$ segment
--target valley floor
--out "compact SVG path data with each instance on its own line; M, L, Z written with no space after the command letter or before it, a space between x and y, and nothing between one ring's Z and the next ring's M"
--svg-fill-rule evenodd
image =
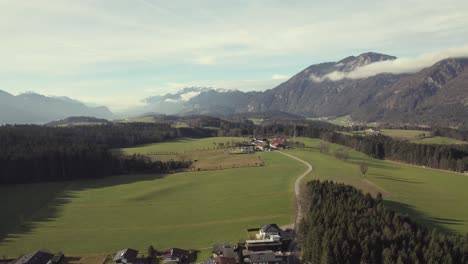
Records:
M71 255L107 254L129 247L145 252L150 243L159 249L173 247L202 249L206 253L213 243L225 241L235 242L247 236L246 229L268 223L283 225L294 223L295 209L294 183L299 175L307 171L306 165L290 157L274 152L256 153L266 166L190 172L161 175L124 175L97 180L51 183L8 185L0 185L0 209L2 216L0 223L0 255L15 257L23 253L44 248L54 251L63 251ZM352 185L372 194L382 193L387 206L399 212L405 213L421 223L447 231L462 234L468 232L468 211L464 207L468 199L468 179L465 175L416 167L373 159L349 148L350 157L346 160L338 160L333 155L334 150L345 147L330 144L330 154L320 153L319 146L322 141L317 139L297 138L307 146L302 149L287 150L286 152L313 165L313 171L306 176L304 182L311 179L332 180ZM366 176L361 176L358 165L365 161L370 168ZM185 145L179 141L178 151L183 151L194 142L188 141ZM163 143L158 151L171 150L170 145ZM211 140L202 139L194 144L212 144Z
M15 256L35 250L44 248L54 251L62 251L72 255L108 253L129 247L145 252L150 243L159 249L173 247L204 249L210 248L213 243L223 241L237 241L246 237L246 229L268 223L283 225L293 222L295 206L293 183L298 175L306 170L305 165L278 153L262 153L261 157L266 165L262 167L241 168L211 171L188 172L165 175L134 175L116 176L98 180L77 181L66 183L49 183L0 186L0 200L5 201L0 206L3 215L0 227L0 255Z

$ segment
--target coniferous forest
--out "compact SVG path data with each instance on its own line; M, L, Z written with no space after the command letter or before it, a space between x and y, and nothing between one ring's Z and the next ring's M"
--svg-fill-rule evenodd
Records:
M110 149L149 143L166 141L184 137L204 137L213 136L213 131L195 128L173 128L169 125L155 124L133 123L134 124L112 124L96 126L56 127L36 126L32 125L6 126L0 127L0 183L20 183L67 180L86 178L98 178L116 174L144 172L165 172L190 167L190 161L155 162L140 156L133 156L129 158L121 158L111 154Z
M307 184L306 199L309 205L298 231L303 251L304 263L401 263L468 263L468 234L464 236L441 234L420 226L407 217L399 215L385 207L381 196L379 195L374 199L369 194L365 195L353 187L326 181L327 182L312 181Z

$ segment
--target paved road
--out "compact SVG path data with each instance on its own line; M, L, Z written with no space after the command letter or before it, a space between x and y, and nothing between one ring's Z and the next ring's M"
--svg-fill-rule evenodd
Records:
M309 174L312 170L313 168L311 164L290 154L280 151L278 152L289 157L293 159L297 160L301 162L307 166L307 170L297 178L294 184L294 187L296 199L297 209L296 218L295 222L294 227L297 227L303 214L303 208L301 207L300 198L301 192L300 194L301 188L301 182L305 176Z

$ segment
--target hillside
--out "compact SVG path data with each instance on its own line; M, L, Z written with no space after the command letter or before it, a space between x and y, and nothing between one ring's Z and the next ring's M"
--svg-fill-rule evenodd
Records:
M99 118L112 118L113 114L106 106L95 107L89 107L78 101L65 97L56 97L46 96L35 93L24 93L16 96L0 90L0 124L5 123L44 123L72 116L91 116Z

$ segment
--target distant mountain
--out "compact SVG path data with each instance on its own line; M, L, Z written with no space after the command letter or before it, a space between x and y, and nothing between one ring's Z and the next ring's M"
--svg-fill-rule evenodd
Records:
M375 121L401 124L406 123L420 125L468 126L468 58L452 58L441 61L432 66L413 74L394 74L382 73L370 77L357 79L341 78L333 78L333 76L346 76L346 74L366 65L382 61L395 60L396 57L383 54L369 52L356 56L351 56L337 62L331 62L316 64L305 69L275 88L261 92L243 92L239 91L208 89L200 89L193 93L192 88L183 89L181 93L192 93L189 100L178 100L178 106L174 109L174 113L185 114L199 114L221 116L225 117L243 113L286 113L308 117L336 117L350 115L357 121L371 122ZM153 101L155 108L158 103Z
M78 101L65 97L56 97L46 96L31 92L25 93L15 96L0 90L0 124L5 123L44 123L72 116L90 116L109 119L113 117L113 113L108 108L103 106L99 107L89 107Z
M143 112L150 112L162 114L201 115L205 115L224 116L236 113L236 108L250 98L250 94L255 94L256 92L245 93L237 90L219 89L208 87L187 87L175 93L170 93L163 95L149 97L143 100L147 105L139 111Z

